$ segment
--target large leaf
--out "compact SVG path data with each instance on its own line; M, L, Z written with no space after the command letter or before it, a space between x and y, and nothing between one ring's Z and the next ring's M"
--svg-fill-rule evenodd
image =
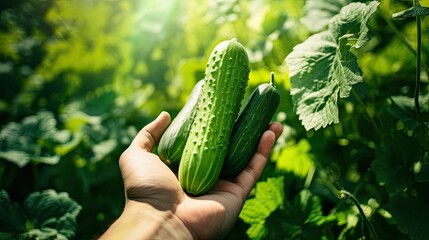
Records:
M412 133L421 126L429 127L429 94L426 94L419 96L420 110L421 112L420 117L421 117L420 121L417 121L416 116L415 109L415 105L414 98L409 97L405 96L391 96L392 105L388 108L388 112L394 117L400 120L404 123L404 130Z
M397 222L398 229L402 232L409 235L411 239L418 240L424 240L429 239L428 219L429 213L429 205L420 198L406 194L406 193L395 195L395 196L391 198L387 208Z
M340 11L342 7L353 1L351 0L306 0L304 8L304 14L302 18L301 17L301 21L306 27L306 28L312 32L318 32L323 30L329 23L333 16L337 15Z
M369 40L367 23L372 14L376 11L379 4L380 3L376 1L372 1L367 4L361 3L351 3L345 7L342 8L339 14L334 17L331 21L329 25L329 29L337 39L342 38L345 36L354 42L357 41L351 45L355 48L359 48Z
M4 190L0 190L0 232L21 232L25 231L25 224L26 220L23 214L22 210L18 204L12 202L9 197L8 193Z
M323 239L333 239L333 234L329 231L334 224L336 219L335 215L329 215L325 216L323 213L321 199L317 196L313 194L307 189L304 189L294 197L292 201L286 203L283 211L278 211L267 219L268 232L267 239L312 239L316 240Z
M347 39L343 38L339 40L339 45L330 31L325 31L309 37L305 42L296 46L293 51L286 59L290 71L291 89L292 99L298 115L304 127L308 130L313 128L316 130L329 124L339 122L337 102L339 93L341 97L348 97L352 85L362 80L362 74L358 65L356 57L350 51L350 47L347 43Z
M240 217L243 221L251 225L247 232L248 236L252 239L260 239L264 237L266 233L265 219L274 211L279 208L283 208L284 194L284 180L283 176L275 178L270 178L265 182L258 182L256 186L256 196L252 199L247 200L241 212Z
M338 97L345 98L349 96L352 86L362 80L362 73L357 61L356 57L351 51L351 47L361 47L368 39L367 33L368 29L366 26L369 16L377 9L378 2L372 2L367 5L360 3L352 3L342 8L341 12L333 18L329 25L329 29L311 36L304 42L296 46L291 53L287 56L286 61L290 71L291 91L293 103L297 113L304 127L308 130L314 128L315 130L333 123L339 123L337 102Z
M386 187L387 191L391 194L395 194L401 192L410 187L414 180L413 172L411 170L415 162L424 162L424 152L418 139L407 136L404 132L394 132L392 136L386 137L381 145L376 148L376 154L375 159L371 164L371 168L374 173L379 184Z
M310 168L314 165L313 163L312 156L309 152L311 148L310 144L306 139L302 139L297 143L288 145L282 149L279 153L272 156L272 157L276 162L276 168L281 171L290 172L299 177L304 178L307 174Z
M35 192L29 195L24 202L22 210L16 203L11 202L7 193L3 189L0 193L0 205L3 209L0 212L0 236L13 236L19 239L69 239L74 237L76 229L76 218L82 207L67 195L67 193L58 193L53 190L46 190L42 192Z
M30 162L52 164L58 163L59 157L54 154L52 149L55 142L55 136L57 132L56 124L56 120L51 112L45 111L41 111L35 115L24 118L20 123L12 122L6 125L0 132L0 157L14 163L20 167L24 166Z

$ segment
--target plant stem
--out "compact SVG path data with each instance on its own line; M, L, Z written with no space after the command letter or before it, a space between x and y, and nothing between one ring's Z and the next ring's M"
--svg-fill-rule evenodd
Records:
M416 116L417 122L421 121L420 120L420 108L419 101L420 85L421 75L420 77L421 63L421 20L419 15L416 16L417 37L416 67L416 73L415 86L414 97ZM414 0L414 6L418 5L418 4L417 0Z
M411 43L406 37L396 26L383 8L379 8L379 11L381 16L397 36L414 55L420 55L421 59L425 60L421 54L421 50L420 53L414 49ZM429 76L429 66L426 65L426 61L424 61L420 63L422 63L425 71L428 76ZM419 32L418 30L418 34L421 34L421 26ZM421 18L417 16L419 19ZM422 23L417 23L420 24Z
M374 239L377 240L378 240L378 237L375 230L373 226L366 216L362 208L361 207L359 202L354 195L349 192L345 190L340 190L338 194L338 196L340 199L344 199L348 198L352 199L352 200L362 216L365 222L368 226Z
M352 88L352 90L351 91L353 96L358 102L362 107L366 116L373 126L376 131L376 132L380 139L384 138L383 137L382 131L379 128L375 120L373 115L368 111L365 104L361 98L360 97L358 93Z

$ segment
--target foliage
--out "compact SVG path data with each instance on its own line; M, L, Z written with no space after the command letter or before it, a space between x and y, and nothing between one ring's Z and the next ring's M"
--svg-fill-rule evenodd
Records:
M25 237L32 238L85 239L97 237L120 214L123 206L123 188L117 161L139 129L166 109L174 118L183 106L195 83L203 77L208 56L215 45L225 39L237 38L247 49L252 64L246 99L258 84L268 81L271 70L276 76L276 86L281 95L281 101L275 119L283 124L285 130L277 143L260 180L246 202L240 217L227 239L371 239L371 225L380 239L428 239L427 221L429 196L429 95L428 91L429 23L427 1L366 1L336 0L278 1L270 0L240 1L236 0L188 1L168 0L161 5L156 1L53 1L2 1L0 9L0 190L0 238ZM351 193L356 201L338 197L341 192Z
M33 192L26 198L21 209L17 204L12 202L5 190L0 190L0 204L3 210L0 216L1 227L0 232L0 236L6 238L29 239L69 239L74 237L76 226L76 218L82 207L69 197L67 193L58 193L53 190L46 190L42 192Z

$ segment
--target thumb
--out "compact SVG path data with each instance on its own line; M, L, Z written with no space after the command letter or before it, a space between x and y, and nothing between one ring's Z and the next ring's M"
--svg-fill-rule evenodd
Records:
M152 152L155 145L159 140L171 121L171 118L168 112L163 111L156 119L141 129L134 139L131 145L139 147L148 152Z

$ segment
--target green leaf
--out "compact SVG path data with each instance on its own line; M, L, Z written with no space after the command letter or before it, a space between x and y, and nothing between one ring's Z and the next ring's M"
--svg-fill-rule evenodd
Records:
M321 31L328 25L331 20L333 16L337 15L340 11L342 7L353 1L351 0L308 0L305 2L303 18L302 16L301 21L305 26L306 28L312 32L317 32Z
M55 155L51 149L55 143L54 137L57 132L56 124L56 120L51 112L45 111L41 111L35 115L26 117L20 123L12 122L6 125L0 132L0 157L14 163L20 167L24 166L30 162L50 164L55 164L59 162L59 157Z
M11 202L8 193L4 190L0 190L0 232L21 232L25 231L25 223L26 221L22 211L18 204Z
M421 122L416 121L415 105L414 98L409 97L405 96L391 96L392 104L387 110L394 117L404 122L404 130L408 131L413 132L419 127L423 125L429 126L429 94L419 96L420 109L421 113Z
M104 141L103 141L93 146L94 157L92 159L93 162L95 162L103 160L104 158L115 150L117 146L117 140L115 139L109 139Z
M316 130L329 124L339 122L337 105L338 95L342 97L348 97L352 84L362 81L362 74L358 65L356 57L352 54L346 38L339 39L339 46L330 31L324 31L310 37L305 41L295 47L293 51L286 59L290 72L291 89L292 99L298 115L304 127L308 130L313 128Z
M295 46L292 52L287 56L286 60L290 73L291 91L293 103L299 118L306 130L313 129L317 130L330 124L339 122L337 102L338 97L345 98L349 96L352 85L362 81L362 73L357 61L356 57L351 51L352 47L360 47L368 40L366 24L370 15L376 10L378 3L374 1L366 5L362 3L352 3L343 8L339 14L334 17L330 23L328 30L312 35L304 42ZM355 41L355 45L350 43Z
M392 14L393 19L394 18L401 19L410 18L414 18L417 16L425 16L429 15L429 8L416 5L417 6L412 6L412 7L402 11Z
M245 222L251 225L251 226L247 232L248 236L252 239L260 239L264 237L266 233L265 220L272 212L279 208L283 208L284 194L284 178L285 177L281 176L276 178L269 178L264 182L258 182L256 186L256 196L252 199L247 200L240 214L240 218Z
M298 143L294 144L289 144L282 148L278 156L271 157L276 161L276 168L281 171L291 172L297 176L303 178L306 176L310 168L313 166L313 162L311 154L309 152L311 148L310 143L305 139L301 139Z
M329 25L329 30L333 33L334 37L338 39L346 36L350 40L357 41L351 45L355 48L359 48L365 44L369 40L367 23L372 14L376 11L379 4L380 3L376 1L372 1L367 4L361 3L351 3L341 9L340 13L334 17L331 21Z
M266 224L268 227L268 232L267 239L312 239L316 240L325 238L330 239L334 239L330 228L334 225L336 218L334 215L324 215L322 209L322 204L320 198L307 189L304 189L291 200L293 201L287 202L283 211L278 210L266 220Z
M72 199L71 199L67 193L58 193L53 190L46 190L42 192L36 192L29 195L24 203L24 211L32 226L45 234L51 232L53 228L57 233L66 237L67 238L71 238L74 236L76 228L76 218L82 207Z
M0 236L13 236L19 239L69 239L74 237L76 229L76 218L82 207L69 197L67 193L58 193L53 190L46 190L42 192L35 192L29 195L25 200L22 208L17 204L10 201L8 194L4 190L0 190L0 206L2 210L0 213Z
M423 161L424 155L423 149L418 139L410 137L401 132L394 132L391 137L386 137L380 146L376 147L376 154L375 159L371 164L371 168L374 173L379 184L386 187L387 191L391 194L395 194L403 191L415 181L411 170L415 162Z
M428 219L429 213L429 205L423 202L421 198L409 195L410 194L402 193L391 198L389 204L385 207L392 215L396 221L399 230L404 233L410 236L411 239L418 240L422 240L429 239Z

